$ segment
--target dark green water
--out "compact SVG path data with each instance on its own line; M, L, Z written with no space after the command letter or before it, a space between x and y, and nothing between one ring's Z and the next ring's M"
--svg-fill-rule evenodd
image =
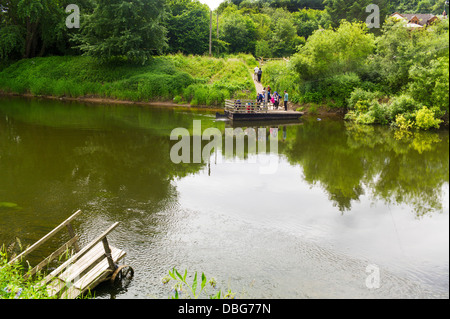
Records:
M0 97L0 244L10 245L18 236L24 245L34 243L78 209L84 212L74 225L82 243L87 243L116 221L122 222L110 238L110 243L127 251L126 263L132 265L136 273L132 283L122 288L103 286L96 291L97 298L166 298L172 292L159 281L174 266L181 270L199 271L216 278L220 288L233 290L241 298L449 298L449 131L412 133L406 137L386 127L356 126L336 120L304 119L299 125L279 126L276 171L272 174L261 174L252 150L246 150L245 156L226 157L220 152L211 156L210 163L190 164L173 164L169 153L175 142L168 137L174 128L186 128L192 132L193 120L201 120L202 129L214 127L223 132L231 124L215 120L215 113L209 112L126 105L90 105ZM380 271L380 287L371 290L366 284L368 265L376 265ZM37 259L66 240L64 235L31 257Z

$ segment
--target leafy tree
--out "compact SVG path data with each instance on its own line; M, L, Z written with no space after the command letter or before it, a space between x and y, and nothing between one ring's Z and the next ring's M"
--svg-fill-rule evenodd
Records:
M66 42L67 29L65 25L65 18L66 14L64 10L69 1L57 0L0 0L0 56L2 59L19 58L30 58L38 56L43 56L47 51L55 46L61 48Z
M297 30L297 34L301 37L308 38L316 30L323 28L329 28L331 18L327 12L323 10L307 9L302 9L292 14Z
M321 31L317 31L309 38L299 53L293 56L293 65L297 72L303 80L308 81L324 77L358 70L361 65L365 63L366 59L375 49L375 40L373 35L367 33L367 28L364 23L356 22L354 23L344 22L335 31L331 28Z
M344 19L351 22L356 21L363 21L365 22L370 13L366 13L366 7L370 4L374 4L379 6L380 12L380 23L382 24L384 22L386 15L390 12L388 2L387 0L358 0L354 1L338 0L324 0L325 7L331 18L332 26L335 27L339 26L340 21Z
M241 15L238 11L234 10L226 9L221 19L219 28L220 30L220 39L228 43L229 45L229 52L235 53L237 52L254 53L256 44L256 28L255 24L250 17Z
M284 8L289 11L291 12L295 12L300 9L307 8L323 10L324 8L323 0L260 0L260 2L267 3L272 7L277 8Z
M209 9L207 5L202 4L197 0L173 0L168 2L168 7L171 11L167 19L164 23L168 31L168 51L173 53L176 52L181 52L185 54L202 54L208 51L209 45L209 26L210 20Z
M256 42L255 55L257 57L272 57L272 51L270 47L269 42L265 40L260 40Z
M86 55L92 56L103 60L107 60L116 57L125 57L132 61L138 61L144 63L151 56L157 54L162 53L167 45L166 30L162 24L166 8L164 0L97 0L97 4L92 14L85 17L82 22L81 32L73 37L75 41L79 43L78 48Z
M448 20L442 22L431 28L421 30L417 30L413 32L404 27L404 24L393 19L388 19L382 29L382 35L376 39L377 53L371 60L370 66L372 70L378 74L382 84L388 92L395 94L401 91L409 82L421 79L420 70L430 75L435 72L436 65L431 62L440 57L448 57ZM423 79L432 84L438 77L435 76ZM425 72L424 69L431 68Z
M273 32L272 38L270 42L271 48L274 55L278 57L289 56L293 54L297 45L300 44L300 39L297 34L291 15L289 15L274 19Z

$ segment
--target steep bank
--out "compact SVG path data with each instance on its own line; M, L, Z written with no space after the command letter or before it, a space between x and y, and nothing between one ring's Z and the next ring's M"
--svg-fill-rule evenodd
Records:
M252 80L248 72L247 60L251 62L250 56L231 56L227 58L215 58L195 56L170 55L156 57L146 65L129 64L124 61L115 61L104 65L89 57L51 57L22 60L12 65L0 72L0 89L3 93L36 96L41 96L66 99L81 99L91 101L137 103L166 103L196 106L221 106L224 100L230 98L243 98L256 95Z

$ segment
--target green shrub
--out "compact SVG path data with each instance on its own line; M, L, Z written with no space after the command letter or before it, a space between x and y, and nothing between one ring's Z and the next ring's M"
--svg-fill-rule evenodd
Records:
M410 119L404 118L406 117L402 114L398 114L395 119L395 122L392 123L393 126L403 131L405 131L409 130L413 128L415 123Z
M178 104L182 103L183 100L181 96L180 95L176 95L173 99L173 102Z
M347 101L353 91L357 87L361 84L361 80L356 73L351 72L348 73L337 75L325 80L321 85L321 91L325 92L325 96L334 100L337 107L343 107L347 106Z
M417 101L410 96L408 95L403 94L403 95L398 96L391 99L388 105L388 114L390 121L394 121L397 115L407 113L412 113L416 110L422 107Z
M385 104L381 104L377 101L375 100L374 99L370 105L368 113L374 120L373 124L374 123L382 124L384 125L389 123L388 115L388 111L386 106Z
M305 103L322 103L324 99L323 93L319 91L313 92L307 91L309 92L305 92L302 98L302 102Z
M420 109L415 112L415 126L420 129L427 130L431 129L432 128L439 128L439 125L443 122L440 119L435 117L435 111L424 106Z
M368 112L366 113L362 113L358 115L355 119L355 122L359 124L366 124L366 125L370 124L374 124L376 121L376 119L372 113Z
M350 109L356 109L359 111L367 111L370 105L370 102L375 99L378 99L382 97L382 93L381 93L377 91L373 92L360 88L355 88L350 94L349 98L347 100L347 104Z

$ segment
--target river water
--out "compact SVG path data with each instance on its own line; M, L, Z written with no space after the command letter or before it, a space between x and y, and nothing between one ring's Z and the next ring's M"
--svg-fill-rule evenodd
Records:
M226 130L236 128L229 122L216 120L212 111L129 105L94 105L22 98L0 98L0 243L9 246L18 238L24 246L35 242L80 208L84 213L73 224L82 244L88 243L114 222L119 221L120 225L108 238L111 244L128 252L125 262L135 269L135 277L125 286L101 285L95 292L96 298L167 298L172 295L171 285L161 285L161 279L175 266L181 273L187 268L190 279L196 270L216 279L218 289L233 291L240 298L449 298L449 130L402 134L387 127L351 125L340 120L307 118L295 125L269 125L262 123L241 127L246 133L263 128L276 141L277 149L267 143L267 153L257 151L249 145L243 152L226 153L224 148L209 153L201 163L173 163L170 154L177 142L169 139L173 128L184 128L193 136L195 123L201 123L202 132L208 128L218 128L225 142ZM45 256L68 239L64 234L30 257L31 262ZM268 163L275 166L269 174L261 170Z

